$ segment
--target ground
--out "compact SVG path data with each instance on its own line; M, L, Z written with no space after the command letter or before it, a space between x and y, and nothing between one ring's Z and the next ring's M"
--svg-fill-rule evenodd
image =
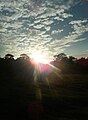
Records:
M35 80L31 81L22 77L22 78L17 80L17 78L9 79L4 77L4 81L3 82L1 78L1 83L0 87L1 89L0 100L0 104L2 107L0 108L2 111L0 117L5 120L5 119L10 118L16 120L14 119L29 120L27 119L36 120L85 120L83 119L87 120L88 118L88 75L86 74L65 74L53 72L48 75L37 76L37 77Z

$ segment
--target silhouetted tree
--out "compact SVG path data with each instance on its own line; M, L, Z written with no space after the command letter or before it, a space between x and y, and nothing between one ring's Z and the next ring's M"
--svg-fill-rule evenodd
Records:
M30 59L28 55L26 54L21 54L20 57L20 59L24 59L25 60Z
M12 59L13 60L14 59L14 55L10 54L6 54L5 57L5 59Z
M55 61L60 61L66 58L67 60L67 55L65 53L61 53L57 55L54 55L55 60L54 58Z
M70 63L73 63L77 61L77 58L73 57L74 56L69 56L69 58L68 58Z

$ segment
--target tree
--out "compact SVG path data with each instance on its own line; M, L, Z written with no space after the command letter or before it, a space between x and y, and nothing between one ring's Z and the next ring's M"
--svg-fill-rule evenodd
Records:
M68 58L70 63L76 62L77 60L78 59L72 56L68 56L70 57Z
M10 54L6 54L5 57L5 59L9 59L14 60L14 55Z
M30 57L26 54L21 54L20 57L21 59L28 60L29 58Z
M60 61L64 59L67 59L67 55L65 53L61 53L57 55L54 55L55 61Z

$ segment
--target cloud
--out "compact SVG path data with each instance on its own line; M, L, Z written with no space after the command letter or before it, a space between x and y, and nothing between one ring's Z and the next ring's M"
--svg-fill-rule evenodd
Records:
M70 22L69 24L71 24L73 29L75 30L72 32L72 36L74 34L79 36L80 35L81 35L86 32L88 32L88 20L86 19L84 20L75 20Z
M50 33L52 34L55 34L63 32L63 29L59 29L58 30L54 30Z
M73 25L77 25L80 26L84 23L88 23L88 20L86 19L82 20L75 20L70 22L69 24Z
M35 27L34 25L34 28L40 29L45 26L41 24L38 25L38 23Z
M65 49L66 48L68 47L73 43L86 40L86 38L79 38L86 32L88 32L88 23L87 25L88 20L78 20L76 21L70 21L72 22L68 23L72 25L72 28L74 28L74 31L70 32L67 36L65 36L61 39L55 39L54 41L50 42L50 44L49 43L48 48L49 46L50 45L52 49L55 49L52 51L55 51L58 55L58 51L60 54L61 50L63 52ZM55 33L58 33L58 31L56 30L51 32L53 33L51 34ZM85 22L86 25L85 26L83 25ZM77 26L74 25L77 24ZM61 32L63 31L62 29Z
M70 8L73 7L78 4L77 0L31 0L1 0L0 3L0 12L1 16L0 21L1 25L0 26L0 35L1 39L0 42L3 47L3 49L0 48L1 50L1 54L5 54L10 52L11 50L14 55L19 56L17 55L23 52L25 53L32 54L30 53L36 49L37 49L42 52L46 52L50 57L59 52L60 52L64 51L66 47L69 47L71 43L77 42L81 40L83 40L86 38L80 38L83 34L84 33L88 31L87 21L86 19L84 20L78 19L80 20L73 20L73 15L70 11ZM64 28L59 28L60 24L58 23L63 23L64 25L65 20L67 20L70 19L69 22L70 20L69 24L67 23L73 31L72 31L65 35L64 34L66 32ZM60 40L59 35L59 34L63 34L63 37ZM54 35L57 35L57 38L55 38L56 36ZM53 34L54 38L52 36Z

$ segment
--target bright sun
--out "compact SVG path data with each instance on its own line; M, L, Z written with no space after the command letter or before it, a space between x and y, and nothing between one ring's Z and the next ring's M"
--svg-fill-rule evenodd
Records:
M48 63L48 59L46 59L44 55L37 52L34 52L34 54L33 52L31 56L33 60L37 63L44 63L44 64Z

